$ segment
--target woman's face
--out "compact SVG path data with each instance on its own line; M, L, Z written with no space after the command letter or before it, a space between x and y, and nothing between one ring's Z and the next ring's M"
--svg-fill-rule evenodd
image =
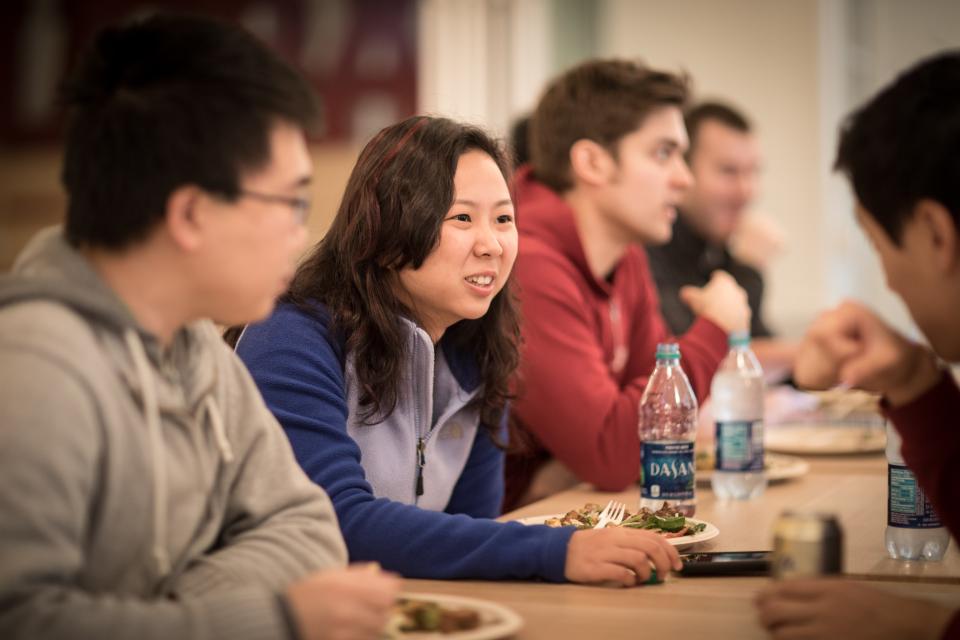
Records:
M471 150L460 156L454 179L454 202L444 216L437 245L418 269L407 267L398 272L403 298L435 343L447 328L462 319L478 319L486 313L494 297L505 285L517 256L518 235L514 219L514 209L508 187L495 161L483 151Z

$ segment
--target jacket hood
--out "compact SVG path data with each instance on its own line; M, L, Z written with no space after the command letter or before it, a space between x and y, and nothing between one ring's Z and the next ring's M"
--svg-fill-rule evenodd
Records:
M518 226L519 234L525 250L529 250L532 244L541 243L555 252L561 253L569 263L573 264L587 282L601 294L608 296L611 290L609 283L596 278L590 269L577 228L572 208L562 197L535 178L531 167L525 166L516 173L514 179L514 190L518 211Z
M215 330L201 321L178 330L169 347L164 349L156 337L141 327L128 307L97 273L86 258L66 242L62 228L55 227L40 232L16 260L12 274L0 278L0 310L11 305L39 300L55 302L70 308L96 329L101 345L140 408L149 435L152 483L155 497L153 555L158 574L166 574L170 568L166 545L167 534L165 518L168 496L163 434L164 422L172 415L193 415L210 428L224 463L231 463L234 457L215 395L217 368L211 343L220 340Z
M89 320L111 326L114 330L121 331L128 327L137 327L137 322L128 308L106 284L83 256L67 243L61 227L52 227L41 232L34 237L15 261L11 274L0 276L0 307L15 303L36 299L45 299L59 302L75 310Z

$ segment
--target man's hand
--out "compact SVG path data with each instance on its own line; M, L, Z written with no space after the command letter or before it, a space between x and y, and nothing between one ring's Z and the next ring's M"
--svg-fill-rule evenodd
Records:
M936 383L942 375L934 355L926 348L909 341L881 321L872 311L857 303L848 301L820 316L809 328L801 344L794 370L794 378L801 387L817 389L828 388L839 383L883 394L892 405L904 404L916 398Z
M747 300L747 294L726 271L714 271L707 285L702 288L687 286L681 288L679 292L680 299L698 316L704 317L714 322L726 332L749 330L751 313Z
M343 569L331 570L311 575L289 587L286 596L299 628L302 640L351 640L374 639L381 637L400 588L400 579L394 575L371 569L371 565L356 565Z
M565 577L572 582L588 583L615 582L628 586L645 583L651 576L651 563L660 577L666 576L671 569L679 570L682 565L675 547L658 534L649 531L612 527L610 528L585 530L574 533L568 545L565 569Z
M840 638L847 640L860 638L900 640L906 638L917 640L940 638L951 618L956 612L936 603L904 597L874 588L834 579L807 579L776 582L759 593L756 601L760 622L770 633L773 638L787 638L799 640L816 639L834 640Z

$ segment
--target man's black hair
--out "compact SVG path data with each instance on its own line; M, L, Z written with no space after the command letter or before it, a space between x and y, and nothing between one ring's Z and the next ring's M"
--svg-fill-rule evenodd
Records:
M919 200L927 198L938 202L951 212L955 225L959 227L960 203L960 50L952 50L927 59L906 71L865 105L850 115L842 126L835 167L847 175L860 204L885 231L894 243L899 244L903 227Z
M74 74L62 85L62 99L70 110L62 178L68 197L66 235L71 244L120 249L145 238L164 216L169 195L183 185L192 184L230 200L239 196L241 174L262 167L270 158L270 133L276 121L287 121L306 130L314 123L317 110L311 90L301 76L251 35L237 26L196 17L162 15L100 32L83 56Z

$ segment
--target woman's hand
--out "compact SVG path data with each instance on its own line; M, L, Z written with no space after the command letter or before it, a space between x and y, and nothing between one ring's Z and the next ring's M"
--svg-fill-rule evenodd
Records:
M657 576L665 576L671 569L679 570L682 565L675 547L660 535L649 531L617 527L577 531L571 538L568 546L564 576L570 581L584 583L616 582L626 586L633 586L647 582L651 575L651 565L656 568Z

